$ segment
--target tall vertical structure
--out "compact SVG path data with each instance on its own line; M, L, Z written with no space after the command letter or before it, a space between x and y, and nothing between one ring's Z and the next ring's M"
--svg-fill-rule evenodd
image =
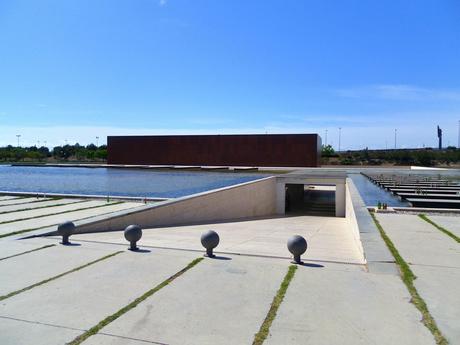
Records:
M437 133L438 137L439 147L438 147L440 151L442 148L442 130L439 126L438 124L437 129Z

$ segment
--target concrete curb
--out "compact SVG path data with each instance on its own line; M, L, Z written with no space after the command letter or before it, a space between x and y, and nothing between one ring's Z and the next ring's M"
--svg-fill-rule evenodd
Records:
M352 180L348 178L347 180L355 215L359 230L359 234L363 249L363 253L366 260L369 272L379 274L390 274L399 275L398 269L395 263L395 260L382 238L362 198Z

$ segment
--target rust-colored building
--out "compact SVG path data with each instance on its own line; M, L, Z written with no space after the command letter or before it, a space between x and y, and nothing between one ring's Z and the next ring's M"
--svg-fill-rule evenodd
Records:
M320 165L321 139L318 134L270 134L268 135L187 135L143 136L108 136L108 164L145 165L187 165L210 166L239 166L304 167L316 167Z

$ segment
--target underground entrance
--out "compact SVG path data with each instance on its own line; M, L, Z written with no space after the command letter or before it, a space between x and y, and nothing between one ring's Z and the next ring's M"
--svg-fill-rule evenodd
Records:
M336 214L336 187L332 185L290 184L285 184L285 213L289 215L301 215L324 216L329 216L334 217Z

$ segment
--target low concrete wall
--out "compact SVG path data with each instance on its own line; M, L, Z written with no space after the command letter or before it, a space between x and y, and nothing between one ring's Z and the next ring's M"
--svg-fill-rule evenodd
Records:
M399 274L394 258L382 238L369 212L356 187L351 179L347 177L347 202L346 215L356 239L360 242L363 254L367 264L368 270L372 273Z
M360 252L364 258L364 253L360 236L360 231L358 223L355 212L350 190L350 184L354 184L351 179L347 178L345 188L345 216L348 222L357 246ZM356 204L356 199L355 202Z
M77 229L76 233L98 232L120 230L131 224L137 224L144 228L196 224L217 221L232 220L273 215L276 210L276 177L269 177L258 180L180 198L138 208L134 210L127 210L76 222Z

